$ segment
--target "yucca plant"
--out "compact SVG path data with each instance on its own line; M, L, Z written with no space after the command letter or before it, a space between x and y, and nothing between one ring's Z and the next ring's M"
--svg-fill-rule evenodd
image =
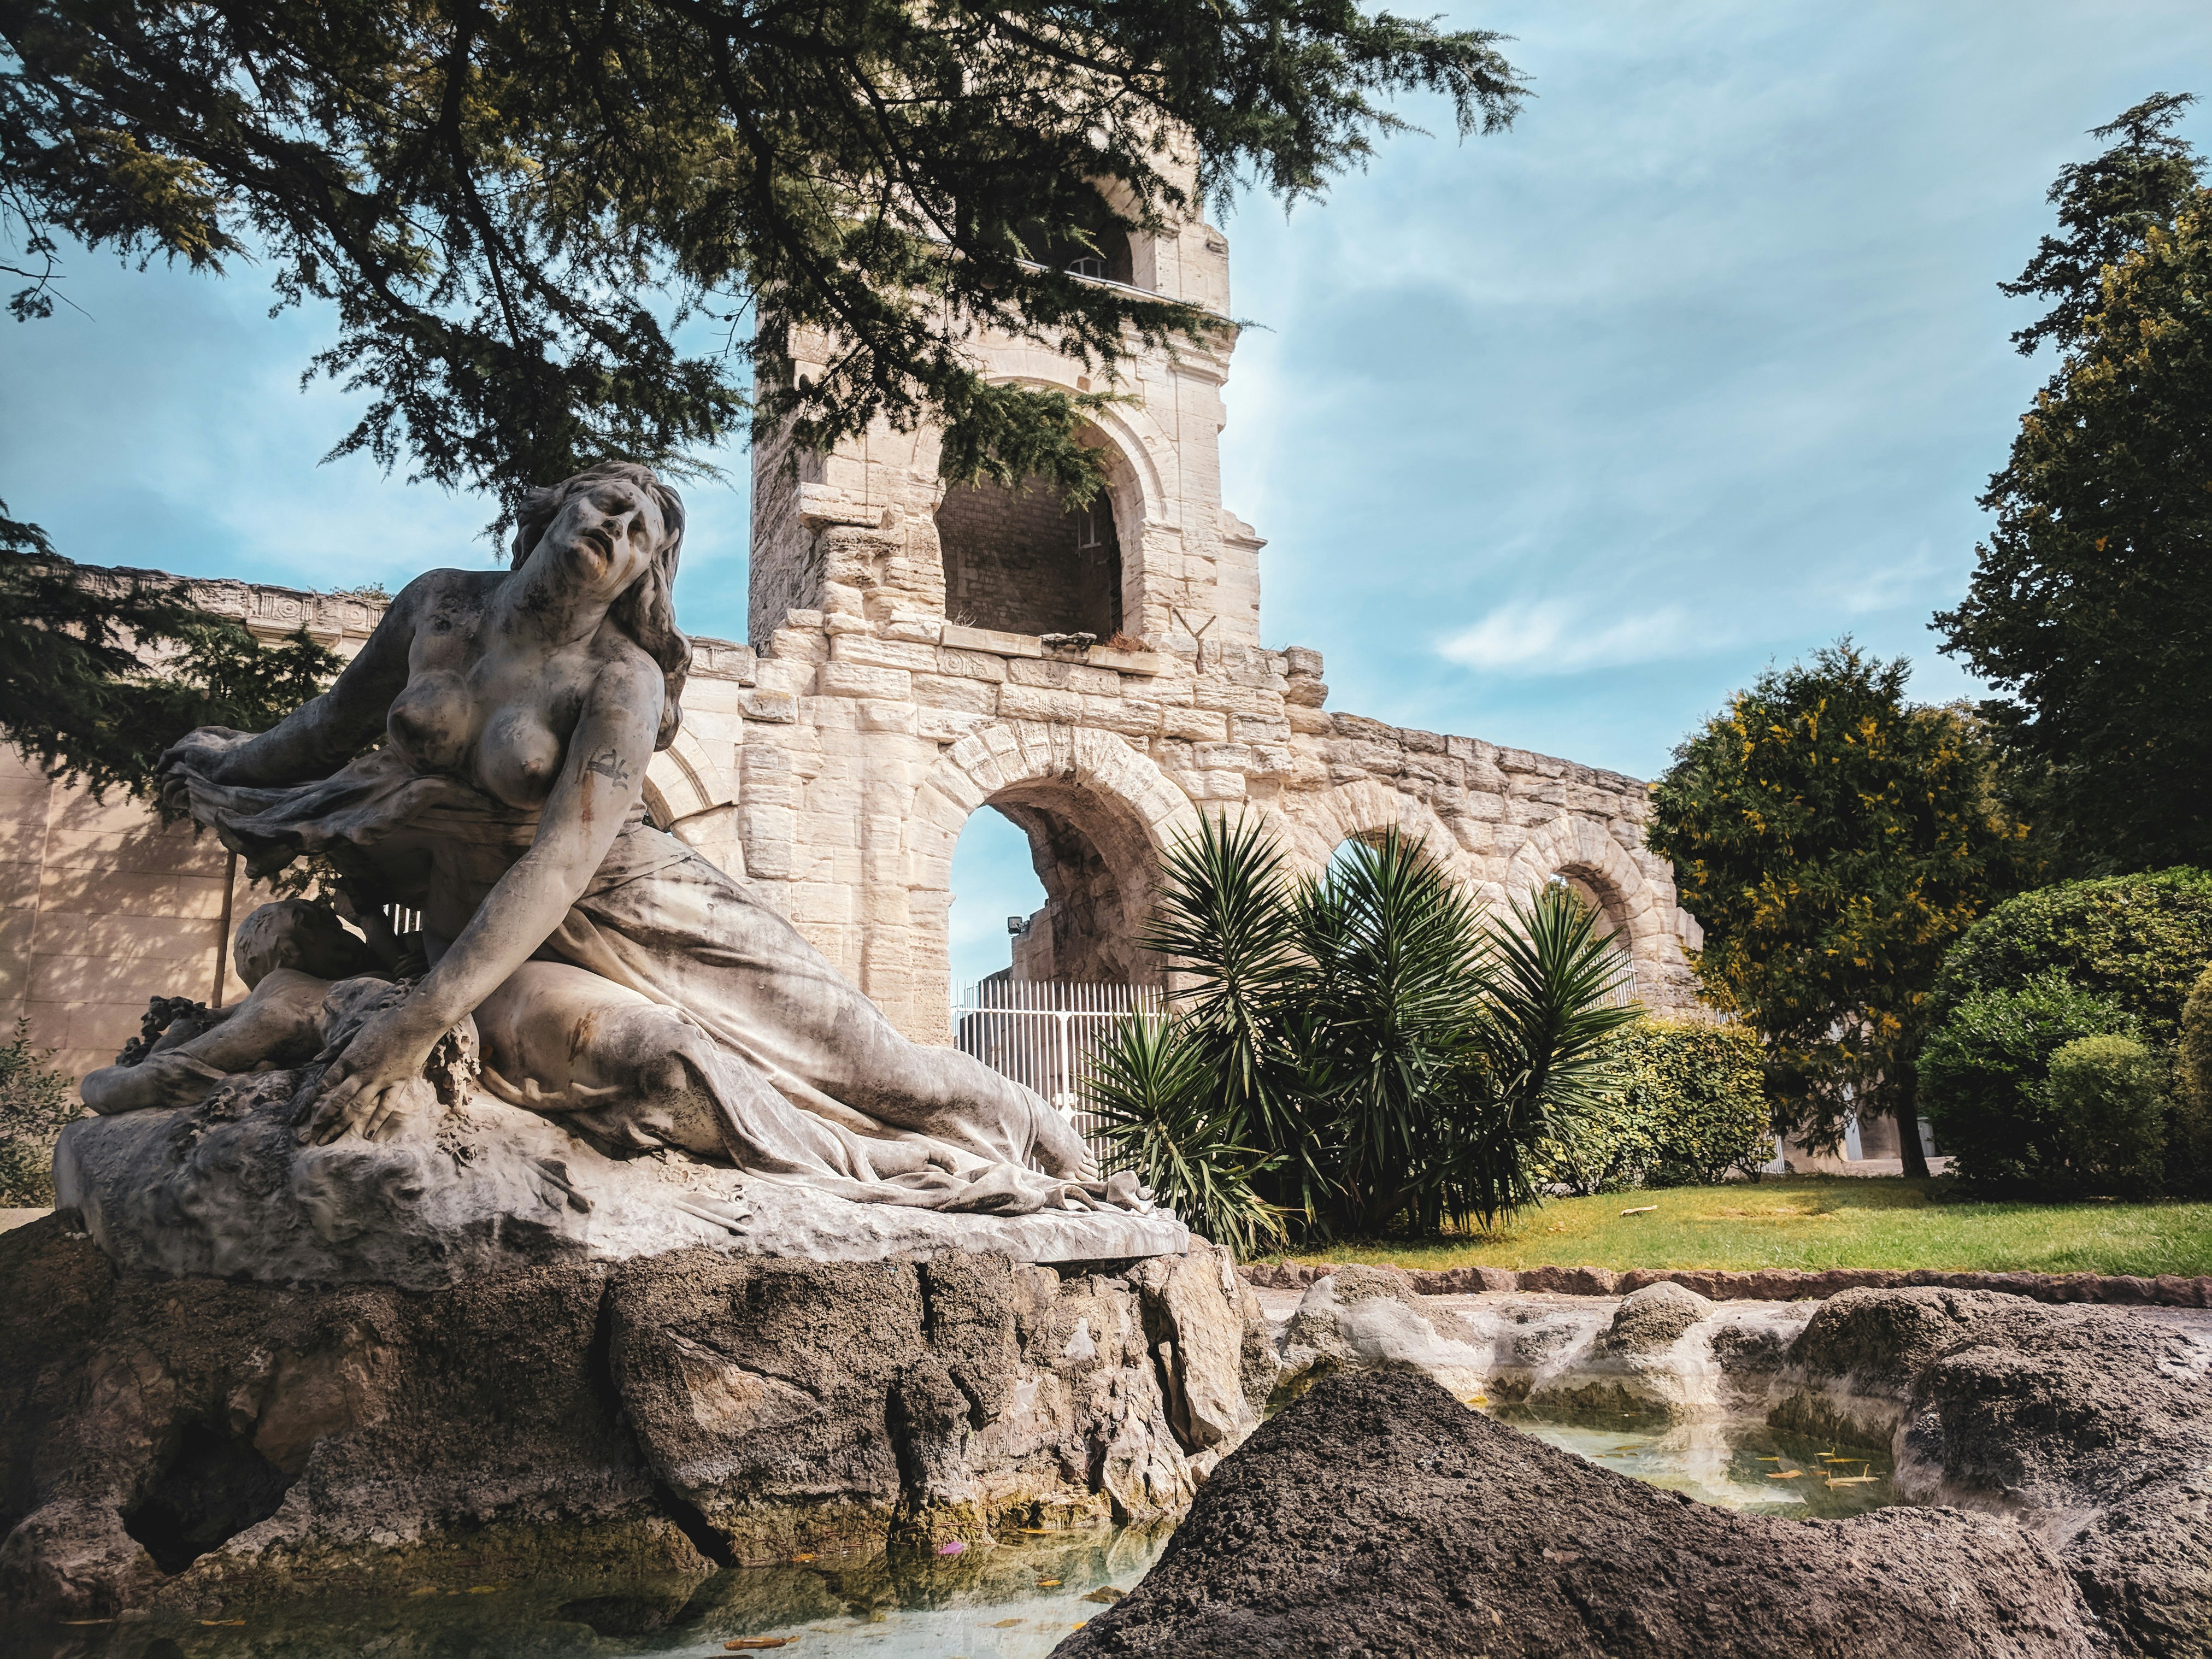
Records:
M1328 873L1294 884L1274 844L1255 823L1212 819L1167 857L1162 908L1146 941L1185 975L1182 1010L1171 1022L1127 1022L1100 1057L1109 1134L1142 1177L1200 1231L1247 1249L1291 1219L1311 1232L1374 1234L1403 1224L1433 1231L1449 1220L1490 1224L1540 1197L1534 1170L1541 1146L1591 1108L1609 1085L1599 1045L1636 1010L1616 1006L1627 960L1571 891L1556 886L1492 921L1414 840L1395 833L1348 846Z
M1259 1192L1254 1182L1275 1160L1236 1140L1235 1120L1223 1112L1205 1045L1187 1018L1137 1015L1122 1021L1091 1054L1091 1094L1102 1135L1113 1147L1109 1168L1129 1170L1196 1231L1243 1257L1284 1237L1285 1213Z
M1308 1035L1292 1046L1309 1057L1306 1072L1327 1072L1326 1116L1334 1125L1337 1219L1354 1231L1380 1231L1433 1185L1437 1137L1433 1120L1440 1095L1463 1070L1477 1021L1487 942L1479 908L1413 842L1393 830L1374 842L1352 842L1327 873L1301 884L1292 902L1292 933L1302 960L1294 992Z
M1539 1198L1532 1171L1539 1147L1601 1107L1619 1085L1606 1062L1604 1039L1643 1012L1620 997L1632 969L1618 943L1598 933L1595 916L1570 889L1555 884L1540 890L1531 902L1514 901L1510 922L1490 927L1484 988L1471 1037L1472 1076L1462 1080L1461 1092L1480 1098L1480 1110L1450 1115L1453 1144L1443 1188L1444 1209L1455 1218L1472 1219L1484 1226Z
M1145 938L1146 945L1176 964L1182 1036L1199 1053L1208 1083L1207 1110L1230 1139L1269 1147L1274 1197L1310 1218L1329 1184L1322 1167L1322 1133L1307 1109L1310 1092L1299 1086L1303 1057L1286 1039L1297 1023L1299 996L1306 983L1293 935L1295 890L1279 850L1257 823L1216 817L1201 818L1198 834L1171 847L1164 860L1162 900Z

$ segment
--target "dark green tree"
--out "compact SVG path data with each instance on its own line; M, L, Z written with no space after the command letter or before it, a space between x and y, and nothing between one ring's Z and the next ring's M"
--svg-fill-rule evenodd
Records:
M1805 663L1768 672L1675 750L1675 763L1655 787L1647 844L1674 862L1682 903L1705 928L1697 964L1706 1000L1738 1015L1762 1037L1781 1128L1832 1144L1849 1112L1897 1118L1908 1170L1926 1173L1914 1124L1913 1059L1927 1024L1928 998L1948 945L1991 905L2026 885L2033 872L2025 830L2000 801L1995 748L1978 719L1957 708L1911 706L1904 696L1908 663L1868 658L1846 638Z
M1309 0L998 0L986 7L875 0L798 9L728 0L18 0L0 11L0 204L27 252L19 317L51 309L63 239L218 271L246 257L269 264L280 304L329 301L340 334L314 367L369 396L368 408L334 453L362 451L443 485L514 493L614 455L682 471L750 415L756 431L791 421L801 443L822 447L884 415L902 428L941 415L953 477L1049 475L1087 493L1097 463L1075 437L1080 399L980 380L963 343L982 327L1048 343L1105 375L1141 343L1206 342L1224 321L1196 306L1071 272L1103 234L1157 229L1253 180L1289 202L1316 194L1402 122L1387 102L1407 90L1440 94L1462 133L1508 125L1524 94L1495 36ZM679 342L688 319L712 323L720 343L696 353Z
M0 738L58 775L101 792L114 785L151 799L154 762L175 738L201 724L260 731L323 689L342 665L302 632L266 647L241 624L198 608L185 584L155 573L84 569L56 554L38 526L9 519L0 501Z
M1980 503L1996 516L1962 605L1936 618L1947 645L2002 694L1982 710L2018 763L2024 805L2070 871L2098 874L2212 861L2212 191L2201 187L2202 159L2166 131L2186 100L2160 97L2121 118L2128 142L2059 181L2071 236L2028 268L2033 289L2061 301L2032 334L2057 341L2063 355Z
M2201 183L2203 161L2189 143L2172 131L2196 96L2158 93L2089 134L2094 137L2119 141L2093 161L2064 166L2046 195L2061 223L2061 235L2045 235L2019 279L1997 285L2008 296L2048 299L2052 304L2045 315L2011 336L2021 355L2030 355L2048 339L2064 348L2075 339L2100 301L2104 272L2141 247L2152 227L2170 228L2177 211Z

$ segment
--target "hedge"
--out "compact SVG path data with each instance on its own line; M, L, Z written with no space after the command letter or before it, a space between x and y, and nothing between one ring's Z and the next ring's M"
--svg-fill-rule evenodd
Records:
M1552 1147L1550 1177L1585 1194L1645 1185L1716 1184L1732 1169L1754 1170L1772 1158L1773 1136L1762 1086L1761 1048L1754 1034L1741 1026L1644 1018L1629 1024L1607 1040L1609 1063L1615 1070L1619 1090L1606 1104L1588 1114Z
M2069 1132L2053 1111L2045 1088L2053 1055L2081 1037L2141 1036L2139 1021L2113 999L2084 991L2058 974L2045 974L2016 988L1979 992L1966 997L1928 1040L1918 1061L1919 1106L1960 1181L1976 1188L2053 1194L2071 1189Z
M2212 957L2212 872L2183 866L2154 872L2063 884L2031 892L2002 903L1968 929L1948 953L1931 992L1930 1014L1939 1026L1971 995L2013 989L2052 974L2061 975L2083 991L2110 1000L2133 1016L2147 1042L2169 1048L2178 1037L2183 1006Z

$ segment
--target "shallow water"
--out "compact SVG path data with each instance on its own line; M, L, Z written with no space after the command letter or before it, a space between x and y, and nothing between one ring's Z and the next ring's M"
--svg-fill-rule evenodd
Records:
M293 1603L264 1613L208 1607L214 1620L172 1617L0 1634L0 1653L10 1659L663 1659L663 1656L721 1656L734 1639L784 1640L784 1646L738 1649L799 1659L1040 1659L1109 1601L1091 1595L1133 1588L1166 1544L1168 1530L1129 1528L1025 1538L948 1558L895 1559L880 1555L724 1571L702 1580L477 1587L345 1602Z
M789 1659L1043 1659L1068 1633L1138 1583L1167 1543L1165 1528L1009 1535L1004 1542L947 1557L850 1556L720 1571L702 1579L475 1586L356 1601L295 1603L263 1613L210 1606L190 1615L0 1632L0 1659L709 1659L741 1638L783 1644L735 1650L779 1653ZM1539 1438L1616 1472L1739 1510L1802 1519L1841 1518L1893 1503L1887 1453L1779 1436L1753 1419L1671 1425L1650 1418L1571 1420L1500 1406L1492 1413Z
M1618 1473L1686 1494L1700 1501L1746 1512L1798 1519L1838 1519L1896 1504L1888 1451L1779 1434L1755 1418L1671 1424L1628 1413L1613 1421L1559 1418L1512 1407L1496 1407L1491 1414L1542 1440Z

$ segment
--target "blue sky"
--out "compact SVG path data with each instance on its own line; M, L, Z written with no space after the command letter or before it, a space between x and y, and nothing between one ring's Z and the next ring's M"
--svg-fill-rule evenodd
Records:
M1847 631L1874 649L1913 658L1917 694L1937 701L1975 689L1926 628L1963 591L1984 520L1973 502L2049 365L2017 357L2005 338L2032 311L1996 294L2050 223L2043 193L2060 165L2094 152L2085 131L2154 90L2212 92L2212 9L2199 0L1983 0L1820 5L1752 0L1568 5L1510 1L1452 7L1451 21L1505 30L1536 94L1510 134L1455 142L1441 110L1409 106L1437 136L1396 138L1319 206L1248 200L1231 222L1235 312L1249 322L1226 394L1224 498L1266 537L1264 636L1325 652L1334 705L1406 725L1478 735L1650 776L1729 690ZM365 460L316 465L351 419L344 393L297 380L332 325L313 310L269 319L265 278L249 266L219 282L81 256L53 321L0 326L0 495L76 558L331 587L488 559L484 504L383 477ZM982 814L956 860L956 978L975 978L1006 962L1004 918L1040 900L1018 833ZM745 629L744 458L731 455L732 488L695 488L678 608L692 632L738 637ZM2200 107L2185 130L2212 150L2212 114Z

